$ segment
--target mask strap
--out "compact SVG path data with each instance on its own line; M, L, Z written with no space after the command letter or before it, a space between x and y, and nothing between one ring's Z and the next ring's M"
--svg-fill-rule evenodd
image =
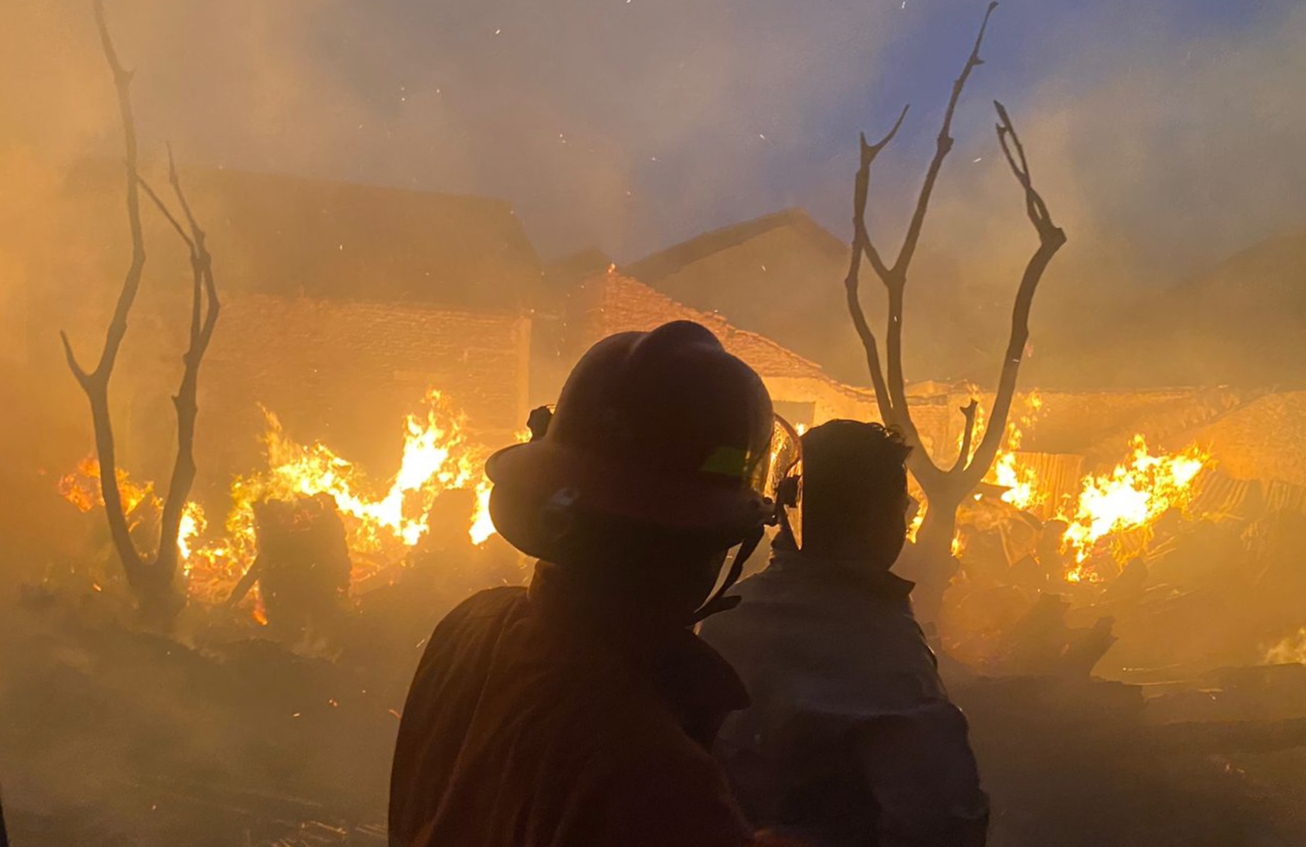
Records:
M722 587L692 616L691 624L696 625L709 616L736 608L743 599L738 596L725 596L725 592L732 588L742 574L745 563L757 548L764 534L764 527L760 525L744 539L734 557Z

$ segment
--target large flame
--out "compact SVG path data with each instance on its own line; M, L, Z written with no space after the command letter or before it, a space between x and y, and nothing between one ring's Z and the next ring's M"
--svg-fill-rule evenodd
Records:
M1047 481L1040 479L1034 465L1022 461L1018 454L1026 435L1036 423L1043 409L1043 398L1036 391L1024 396L1009 418L1003 442L985 481L1003 488L1001 499L1017 508L1046 517L1055 514L1069 524L1063 538L1063 551L1074 560L1065 577L1070 582L1097 581L1101 578L1086 562L1104 540L1117 533L1149 528L1170 509L1186 510L1195 495L1195 484L1202 470L1211 464L1210 454L1195 444L1177 453L1151 452L1141 434L1131 440L1129 454L1108 473L1084 476L1078 495L1061 504L1060 512L1054 512ZM971 451L981 442L987 425L983 406L977 407ZM908 538L914 540L928 510L924 503L909 526ZM959 539L954 538L953 551L957 554ZM963 439L959 434L956 446L960 449Z
M265 438L269 463L268 471L242 481L246 499L288 498L326 493L331 495L342 513L358 518L360 531L355 533L359 550L376 551L392 539L412 548L429 530L429 512L436 498L446 490L473 488L480 482L486 449L469 444L463 432L463 417L438 390L427 391L424 415L408 415L404 427L405 442L400 466L383 496L372 497L364 473L319 441L305 447L286 437L278 418L265 411L268 427Z
M268 459L267 469L235 480L231 489L232 504L221 533L204 541L210 524L198 502L186 503L177 543L190 596L209 602L222 602L258 554L253 505L269 498L286 499L329 493L345 520L349 547L356 561L355 583L373 576L381 566L399 561L430 532L430 513L441 493L457 489L475 491L474 505L467 531L471 543L481 545L495 533L488 509L490 485L482 470L489 449L466 438L463 413L434 388L426 393L423 412L406 417L403 428L404 446L399 467L384 491L373 485L362 470L321 442L303 445L288 437L275 413L265 410L266 428L263 438ZM76 472L60 479L59 492L83 512L101 504L98 464L92 456L80 463ZM151 483L135 484L121 469L117 477L129 515L143 502L161 508Z
M986 479L1007 489L1001 496L1002 500L1022 510L1032 510L1046 503L1048 494L1040 485L1034 468L1020 461L1016 454L1023 442L1025 433L1034 426L1043 408L1042 397L1036 392L1032 392L1024 398L1023 411L1013 420L1009 420L1003 445Z
M1085 476L1064 537L1065 551L1073 554L1077 565L1066 577L1074 583L1086 577L1082 565L1101 539L1111 534L1149 526L1170 509L1186 509L1194 494L1194 481L1212 457L1195 444L1176 454L1150 452L1143 435L1136 435L1132 441L1130 455L1107 474Z

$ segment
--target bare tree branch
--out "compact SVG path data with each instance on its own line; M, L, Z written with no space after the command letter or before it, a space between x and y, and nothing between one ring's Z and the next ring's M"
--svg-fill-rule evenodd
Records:
M970 457L979 404L977 399L972 398L968 405L960 409L965 419L965 426L958 456L949 473L956 473L965 468Z
M990 18L998 4L992 1L987 8L973 47L959 76L955 81L936 143L936 150L929 166L901 248L893 266L884 277L888 298L888 325L886 335L887 380L893 406L898 415L897 423L910 443L920 446L921 440L907 401L902 352L902 338L905 319L905 291L910 265L917 248L933 191L945 160L954 145L951 128L956 109L967 82L974 69L983 63L980 51ZM940 469L924 449L915 449L913 453L913 470L918 476L929 475Z
M173 215L164 202L144 178L138 175L140 186L152 201L158 210L188 246L189 251L193 254L195 249L194 243L179 222Z
M905 106L890 132L876 144L867 144L864 133L860 137L860 166L855 179L854 216L854 237L851 264L845 283L848 308L858 334L864 348L881 416L886 424L892 423L893 409L880 364L877 341L866 319L859 297L860 271L863 256L867 257L878 275L884 270L884 263L870 239L865 223L865 214L869 191L870 167L879 154L896 135L906 116L909 106Z
M99 463L102 495L113 542L131 584L142 600L142 611L162 616L180 607L171 593L178 555L177 545L180 523L195 475L193 449L198 371L218 318L219 304L204 232L199 228L182 191L169 150L171 182L186 217L189 233L139 174L137 141L130 95L131 73L122 67L106 21L103 0L94 0L93 8L104 54L113 74L124 135L127 209L133 256L106 334L104 347L95 370L89 373L79 364L66 333L60 333L68 365L89 399ZM192 301L190 331L181 386L173 400L178 414L178 451L162 513L159 546L152 562L142 557L131 536L117 479L118 472L108 393L109 384L143 274L145 251L139 196L142 189L188 246L192 271Z
M889 133L876 144L867 144L864 133L860 136L861 164L857 177L855 191L855 211L854 224L855 238L860 239L863 250L877 275L883 279L888 275L888 269L869 235L865 222L865 213L869 191L869 175L871 166L880 153L896 136L905 119L910 108L910 103L904 107Z
M102 0L95 0L93 8L104 54L113 76L124 134L127 210L132 246L132 256L96 368L89 373L79 364L65 332L61 336L68 364L87 396L91 409L100 472L101 490L112 540L132 584L137 586L145 578L144 563L130 535L117 477L116 452L109 411L108 387L118 352L127 329L127 319L138 291L146 259L139 204L138 151L130 93L132 73L122 67L108 28Z
M996 0L988 6L973 48L961 73L954 83L942 126L936 142L936 152L927 171L914 212L901 248L892 270L894 277L901 277L903 283L919 241L930 200L944 161L955 143L950 133L953 117L967 81L975 68L984 63L979 54L991 15L998 6Z
M846 280L848 309L866 352L881 418L901 432L912 449L908 466L924 490L930 507L917 539L932 562L952 562L949 548L955 528L957 507L989 471L1003 440L1019 369L1028 340L1028 318L1039 281L1055 253L1065 243L1065 235L1053 222L1041 195L1035 190L1025 149L1004 107L996 103L998 139L1008 164L1023 191L1026 212L1039 235L1040 244L1024 271L1013 309L1011 334L1002 366L995 403L987 427L977 446L978 402L974 400L961 410L965 420L960 453L947 469L937 464L925 449L907 398L902 352L905 292L911 265L919 245L932 196L945 161L955 144L951 132L956 110L972 72L984 62L981 53L989 21L998 4L989 3L967 60L953 84L936 143L936 149L927 170L898 254L890 267L873 245L865 227L865 209L869 188L869 167L880 151L895 135L903 116L880 144L872 146L861 140L862 163L855 184L854 237L852 263ZM881 366L877 341L867 323L858 295L858 271L864 257L885 285L888 310L884 370ZM955 566L938 566L932 589L934 602L939 599Z
M185 507L197 471L193 452L195 427L198 410L197 395L200 366L212 336L220 310L212 269L212 261L206 245L206 234L198 225L184 194L169 146L169 179L190 227L190 237L182 236L190 248L192 275L192 303L189 346L183 358L184 368L181 385L173 400L177 416L178 430L177 452L162 512L159 565L171 572L176 566L178 534Z
M1003 361L989 427L964 474L965 481L972 487L980 482L987 473L1002 443L1007 418L1014 396L1019 370L1028 341L1028 321L1037 288L1048 265L1067 240L1064 231L1054 224L1043 199L1033 185L1023 146L1005 108L995 101L999 119L997 131L1005 156L1025 194L1027 213L1040 239L1040 244L1028 262L1015 298L1009 342Z

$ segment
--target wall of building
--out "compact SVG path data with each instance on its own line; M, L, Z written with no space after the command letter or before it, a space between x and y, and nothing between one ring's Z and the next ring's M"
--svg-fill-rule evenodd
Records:
M224 491L231 475L258 469L263 461L259 436L266 429L261 407L276 413L289 437L301 442L322 441L339 454L384 477L398 468L406 414L420 411L427 388L436 388L466 413L468 434L491 446L510 442L526 420L530 322L518 315L458 311L411 304L379 304L249 295L229 298L201 373L196 453L200 460L200 492ZM170 465L176 429L168 395L176 386L171 361L159 361L157 379L144 381L130 401L129 428L135 472L159 478Z

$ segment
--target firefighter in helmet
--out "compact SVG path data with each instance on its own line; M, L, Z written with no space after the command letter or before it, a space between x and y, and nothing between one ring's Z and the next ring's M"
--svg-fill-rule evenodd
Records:
M755 545L773 508L762 494L773 424L772 403L759 377L698 323L676 322L646 333L622 333L600 341L582 358L569 377L551 419L533 416L534 441L498 452L486 465L494 487L489 507L500 534L520 550L539 559L530 587L483 590L456 608L434 630L413 680L400 724L392 775L389 824L391 845L505 847L518 845L660 847L673 844L730 847L755 843L707 749L726 714L747 704L747 694L728 664L692 632L696 620L730 605L720 590L709 600L730 548L740 544L732 574Z
M913 615L909 594L913 585L890 571L904 546L910 508L905 463L909 450L898 435L876 423L836 420L811 429L801 438L800 493L785 500L786 513L769 567L739 584L740 611L707 621L702 637L735 665L754 697L751 709L731 716L722 729L716 750L750 819L816 847L980 847L987 838L988 804L969 743L967 720L951 702L941 680L935 657Z

